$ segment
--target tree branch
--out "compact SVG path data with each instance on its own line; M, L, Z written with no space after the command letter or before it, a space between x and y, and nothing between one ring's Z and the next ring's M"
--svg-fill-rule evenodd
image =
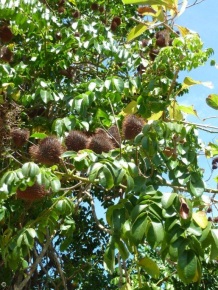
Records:
M104 227L99 221L96 214L95 206L93 198L90 193L86 191L85 193L86 195L89 199L91 204L92 212L94 219L98 227L98 228L107 233L111 235L112 233L112 231Z
M14 290L22 290L26 285L30 279L32 275L36 269L38 265L41 261L49 247L49 246L54 235L50 236L49 236L47 232L46 239L47 240L46 243L44 245L40 254L36 259L35 261L30 268L30 270L26 277L18 286L16 285L14 286Z

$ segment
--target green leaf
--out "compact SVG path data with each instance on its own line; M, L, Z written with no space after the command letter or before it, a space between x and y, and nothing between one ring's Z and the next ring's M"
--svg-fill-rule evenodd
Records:
M147 236L146 236L149 243L153 247L157 246L158 245L163 241L165 234L163 226L161 223L151 222L148 229Z
M89 169L88 173L89 177L89 180L92 182L94 182L97 177L100 170L104 165L102 163L98 162L99 163L94 163Z
M53 100L53 98L50 91L45 90L41 89L40 92L41 100L42 98L43 102L47 104L50 100Z
M115 262L115 252L114 248L110 243L106 250L104 254L104 265L105 269L111 272L111 274L114 270Z
M133 224L131 230L131 234L133 238L136 243L139 243L143 241L143 237L144 237L147 230L148 224L149 226L149 221L147 217L147 213L144 213L144 212L140 214Z
M188 187L191 193L196 197L200 197L204 192L205 186L203 181L201 177L198 173L192 173L190 180L188 184Z
M99 178L99 183L104 187L107 189L111 189L114 185L114 181L113 176L110 170L105 166L104 165L103 170L101 170L98 176Z
M139 36L147 30L149 28L144 24L139 24L132 29L131 30L128 35L127 37L127 41L129 42L133 40L134 39Z
M36 229L30 228L29 228L26 230L32 238L35 238L37 235L36 231L34 230Z
M113 78L112 81L118 93L119 91L121 93L123 91L124 87L124 83L122 79L120 78Z
M46 135L48 134L37 132L35 132L35 133L30 136L30 137L38 139L43 139L48 136Z
M185 250L179 255L177 268L180 279L185 283L189 283L197 281L196 280L196 276L198 273L197 257L196 256L193 250Z
M53 179L53 181L52 179L50 184L51 186L52 192L58 192L60 190L61 186L60 180L58 179Z
M157 279L158 279L160 275L160 271L158 266L156 262L151 259L147 257L143 258L138 261L139 266L143 267L144 270L145 268L145 270L152 278Z
M218 95L216 94L212 94L210 95L206 98L206 102L208 105L209 106L214 109L217 110L218 110Z
M123 260L127 260L129 256L129 253L123 241L121 240L116 240L115 243L115 245L118 249L121 256Z
M162 199L161 200L162 204L165 209L169 208L172 204L175 198L178 194L176 193L163 193Z
M39 174L40 170L37 164L36 164L32 162L27 162L29 163L25 163L22 167L22 172L25 177L34 177Z

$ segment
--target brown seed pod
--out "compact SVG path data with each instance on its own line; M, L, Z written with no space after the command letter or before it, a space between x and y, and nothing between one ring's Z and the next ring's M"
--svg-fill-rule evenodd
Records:
M141 42L142 47L147 47L149 42L149 40L147 39L143 39Z
M79 18L80 16L80 11L76 10L77 11L73 11L75 12L71 15L75 18Z
M149 53L150 58L153 62L157 56L159 52L159 49L151 49L151 51Z
M8 62L8 63L12 61L13 59L13 54L12 52L8 47L4 46L1 48L0 49L0 59L4 61L4 62Z
M29 134L29 130L25 129L24 129L15 128L11 130L10 134L12 138L13 142L16 147L21 147L26 143L29 138L30 132Z
M119 16L115 16L112 20L112 24L113 22L117 24L118 27L121 23L121 18Z
M120 147L121 141L121 137L117 126L115 125L111 126L108 130L108 132L111 137L111 139L114 145L114 147L118 147L116 148Z
M80 131L75 130L71 130L73 131L70 131L68 136L66 137L65 142L66 146L68 151L72 150L78 152L80 150L81 150L85 149L88 141L88 138L86 134Z
M51 165L58 164L60 161L60 157L64 150L61 144L57 138L52 136L49 136L40 141L39 145L34 145L30 147L29 152L32 158L36 161L46 165Z
M114 149L114 146L112 141L108 134L103 130L100 128L98 129L97 129L95 133L88 141L87 145L87 149L91 149L92 150L96 153L98 154L102 154L102 152L108 152L113 149Z
M91 4L91 8L93 11L97 11L99 9L99 5L97 3L93 3Z
M37 145L32 145L29 149L29 151L30 155L33 160L38 161L39 151L39 146Z
M28 201L33 201L41 199L47 195L48 193L45 189L43 185L38 185L40 184L36 183L35 184L26 188L25 190L17 189L16 195L18 199L22 199Z
M115 31L116 30L118 26L116 22L112 22L110 27L112 31Z
M127 115L124 119L122 125L122 131L124 138L124 139L128 140L132 140L133 139L140 133L142 129L144 124L144 120L134 115Z
M5 26L0 27L0 38L2 42L9 42L11 41L13 37L13 33L12 33L10 28L9 27L4 25Z
M58 9L58 11L60 14L65 12L65 7L63 6L59 6Z
M166 41L164 36L162 35L160 35L156 40L156 45L160 47L165 47L166 45Z
M105 11L104 6L99 6L99 12L102 13Z

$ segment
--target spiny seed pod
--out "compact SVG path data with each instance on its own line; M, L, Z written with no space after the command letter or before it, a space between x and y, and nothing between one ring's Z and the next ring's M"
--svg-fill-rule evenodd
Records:
M0 47L0 59L4 61L4 62L8 62L8 63L12 61L13 59L13 54L9 48L5 46L4 45L1 49Z
M115 16L112 20L113 23L114 21L117 25L118 27L121 23L121 18L119 16Z
M48 193L45 189L43 185L38 185L40 184L36 183L35 184L26 188L25 190L17 189L16 195L18 199L22 199L28 201L33 201L41 199L47 195Z
M127 115L124 119L122 125L122 131L124 138L124 139L128 140L132 140L133 139L140 133L142 129L144 124L144 120L134 115Z
M4 26L0 27L0 38L2 42L10 42L12 40L13 36L13 35L10 28L7 26Z
M30 155L33 160L38 161L39 151L39 146L37 145L32 145L29 149L29 151Z
M99 9L99 5L97 3L93 3L91 4L91 8L93 11L97 11Z
M31 146L29 151L32 158L36 161L46 165L52 165L56 164L60 162L60 157L64 150L61 144L56 137L50 136L47 137L40 141L39 145L35 145Z
M72 150L78 152L80 150L86 149L87 141L88 143L88 138L86 134L80 131L75 130L71 130L73 131L70 131L68 136L66 137L65 142L66 146L68 151Z
M114 149L114 146L112 141L106 132L105 133L101 128L97 129L95 133L88 141L87 145L87 149L91 149L93 151L98 154L102 154L102 152L108 152L113 149Z
M25 129L24 129L14 128L16 129L12 129L10 133L11 136L14 144L17 147L22 147L26 142L29 138L30 132L29 134L29 130Z
M80 13L77 9L72 15L74 18L79 18L80 17Z
M111 126L108 130L108 132L111 137L113 143L115 147L118 147L116 148L120 147L121 141L121 137L117 126L115 125Z

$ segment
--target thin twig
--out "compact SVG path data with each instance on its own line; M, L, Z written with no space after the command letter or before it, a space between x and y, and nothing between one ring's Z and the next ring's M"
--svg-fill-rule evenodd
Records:
M57 255L55 250L52 244L50 244L49 248L53 251L49 251L49 257L51 254L51 257L54 261L56 265L58 271L60 275L62 282L64 288L63 289L67 290L67 287L66 278L64 274L61 266Z
M93 198L91 194L87 191L85 193L88 198L89 198L91 205L93 217L98 227L98 228L107 233L111 235L112 233L112 231L104 227L99 221L96 214L95 206Z

